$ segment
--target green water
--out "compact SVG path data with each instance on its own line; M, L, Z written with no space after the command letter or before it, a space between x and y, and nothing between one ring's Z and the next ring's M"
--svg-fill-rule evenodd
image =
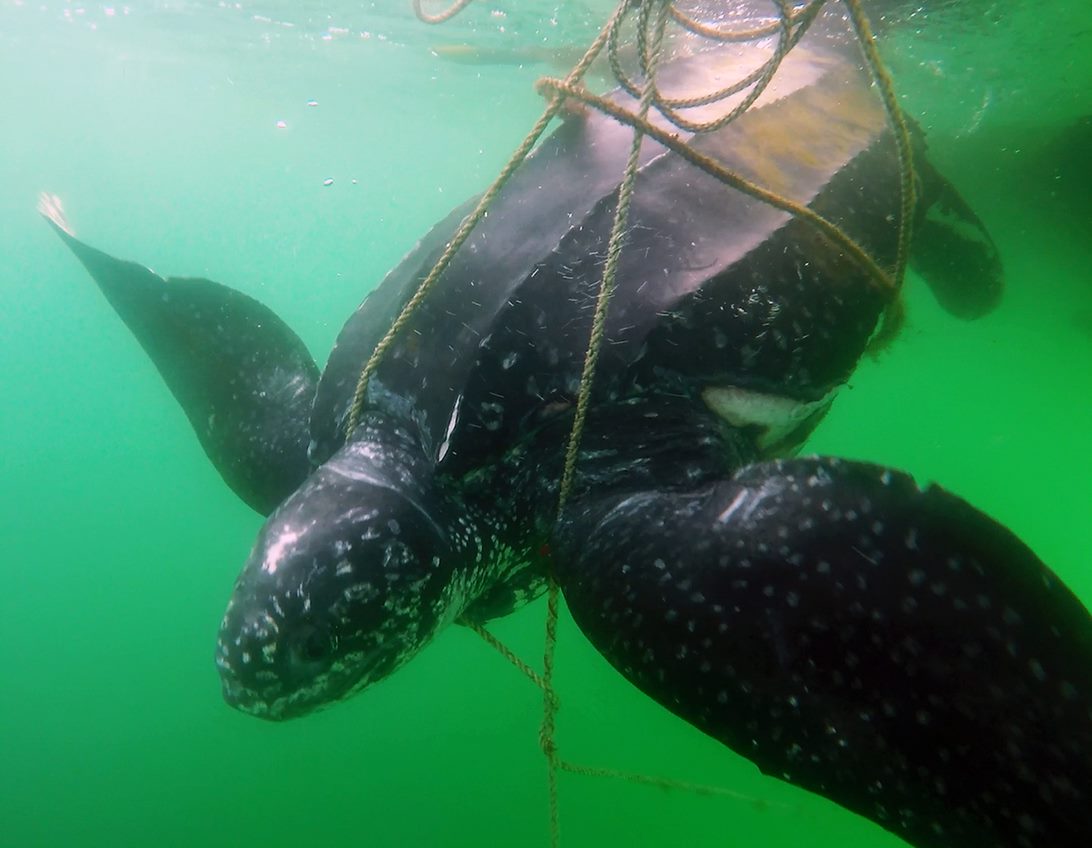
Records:
M402 3L243 4L134 2L131 6L0 0L0 471L0 846L546 846L545 766L536 744L540 695L471 634L452 629L395 677L349 702L296 723L272 726L223 706L211 653L223 606L260 521L222 485L155 371L85 274L33 211L41 189L61 195L77 234L111 253L150 264L163 274L205 275L255 295L287 319L322 362L344 317L436 218L487 183L541 108L530 86L543 67L477 67L444 63L427 49L438 40L520 46L584 38L600 4L481 2L446 31L417 26ZM865 362L808 449L881 461L943 483L1014 529L1090 604L1092 600L1092 450L1092 305L1088 166L1055 139L1090 109L1092 18L1087 3L982 3L968 20L917 22L885 45L907 104L930 133L934 157L978 211L1000 245L1009 283L999 311L972 325L946 317L911 277L908 330L881 363ZM903 844L866 821L773 780L637 694L594 653L566 618L558 650L562 754L576 761L728 786L755 801L715 800L572 776L561 778L563 845L897 846ZM497 624L496 632L529 658L541 654L542 603Z

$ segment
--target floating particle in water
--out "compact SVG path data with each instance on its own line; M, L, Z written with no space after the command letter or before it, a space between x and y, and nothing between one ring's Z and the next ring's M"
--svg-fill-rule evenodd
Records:
M351 181L352 186L353 185L357 185L358 184L358 180L355 178L354 177Z
M307 102L306 106L311 107L316 107L319 105L317 100L312 99L308 101Z
M323 181L323 186L327 187L331 186L334 182L333 178L328 178Z
M275 125L277 129L287 129L287 122L283 120L278 120Z

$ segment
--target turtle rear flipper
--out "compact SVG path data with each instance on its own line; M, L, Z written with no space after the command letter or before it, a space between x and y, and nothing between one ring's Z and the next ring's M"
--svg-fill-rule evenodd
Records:
M999 303L1003 288L1003 270L996 245L981 220L952 184L923 158L915 163L921 178L922 196L919 203L919 212L914 225L910 259L911 267L922 276L936 299L945 310L958 318L969 319L979 318L993 310Z
M600 652L636 686L677 714L757 764L762 771L820 794L880 824L919 848L1002 848L1089 845L1092 831L1092 619L1082 605L1021 541L997 523L940 488L919 489L907 475L870 465L826 459L798 459L752 465L733 477L689 492L661 490L620 497L612 504L573 503L567 508L555 569L573 616Z
M255 510L265 515L300 485L308 473L308 419L319 372L303 342L275 313L250 297L209 280L193 278L163 278L138 263L119 260L81 242L70 233L54 200L45 198L39 209L95 280L103 294L145 350L185 412L205 452L233 492Z

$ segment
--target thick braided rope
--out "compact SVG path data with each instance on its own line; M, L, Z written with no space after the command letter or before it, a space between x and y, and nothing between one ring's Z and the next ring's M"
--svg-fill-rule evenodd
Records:
M742 78L720 89L702 95L683 98L664 97L657 88L652 103L665 119L680 129L694 133L710 132L721 128L735 120L752 105L765 91L784 58L806 32L827 0L812 0L811 4L795 15L786 0L770 0L779 10L778 22L762 29L763 34L779 34L774 53L758 67ZM734 107L719 117L705 121L692 121L681 114L678 110L713 104L749 88L750 92ZM633 97L640 96L637 87L627 75L620 61L616 35L612 34L608 47L608 53L613 73L622 88ZM729 38L720 40L734 41L742 39Z
M722 29L704 24L678 10L673 2L669 10L673 20L684 29L694 34L717 41L738 43L752 41L774 34L782 24L777 22L747 29ZM790 23L795 24L802 18L812 13L812 7L822 6L827 0L812 0L808 7L790 11Z
M668 121L685 130L697 133L714 131L732 122L748 109L767 88L788 52L793 49L810 27L820 12L826 0L815 0L794 17L786 0L772 0L781 12L779 23L774 26L779 38L773 55L757 68L735 84L716 92L698 97L670 99L661 98L658 93L655 105ZM694 122L684 118L677 110L704 105L737 93L752 85L752 89L745 98L729 112L716 119L704 122Z
M455 0L449 8L437 14L430 14L425 12L423 8L423 0L413 0L413 10L418 19L427 24L438 24L443 23L449 20L469 6L472 0Z
M774 53L759 69L751 89L743 99L726 114L710 122L693 122L685 118L677 111L665 106L661 111L667 119L680 128L690 132L701 131L712 131L725 126L733 121L750 107L766 89L787 53L793 44L789 10L786 5L790 0L773 0L781 12L778 24L778 39ZM798 32L802 35L810 21L798 27ZM708 129L701 129L707 125Z

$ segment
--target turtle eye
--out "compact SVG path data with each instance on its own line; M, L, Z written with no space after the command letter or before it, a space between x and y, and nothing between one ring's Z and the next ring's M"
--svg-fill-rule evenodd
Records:
M298 629L293 640L293 657L299 661L306 663L313 663L323 661L336 650L338 644L336 634L327 628L319 625L311 624L305 624Z

